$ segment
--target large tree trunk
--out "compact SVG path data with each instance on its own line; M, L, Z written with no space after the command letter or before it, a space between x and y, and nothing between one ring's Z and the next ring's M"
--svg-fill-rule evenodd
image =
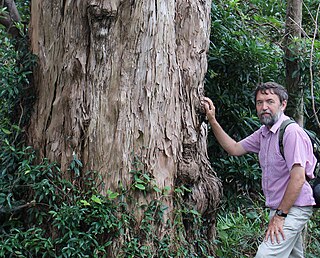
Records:
M286 21L285 28L286 26L285 37L285 54L286 76L286 85L289 95L289 101L287 109L289 115L295 118L296 121L301 125L303 125L303 87L300 81L301 73L300 75L299 55L300 41L301 37L302 15L302 0L288 0L287 3Z
M211 1L194 0L190 1L113 0L80 1L32 0L31 38L33 52L39 56L39 65L35 72L35 84L38 97L35 106L29 130L29 141L39 151L40 157L45 157L61 163L62 169L66 169L74 154L85 163L85 170L97 170L103 175L105 187L102 191L109 189L116 190L120 181L125 187L131 183L130 171L133 167L133 156L139 157L145 169L152 174L159 188L170 187L172 193L174 188L182 184L188 184L193 191L185 201L191 204L204 216L211 217L219 201L219 192L220 184L210 166L206 152L206 127L200 120L200 98L203 93L203 81L207 66L206 53L208 49ZM166 216L170 217L174 206L172 197L167 197L165 201L169 208ZM214 238L214 224L213 221L207 233L209 238ZM138 196L141 202L146 201L144 196Z

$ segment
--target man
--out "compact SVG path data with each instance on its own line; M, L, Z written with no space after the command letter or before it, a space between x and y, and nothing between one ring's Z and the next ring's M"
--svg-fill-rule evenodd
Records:
M302 232L305 226L312 214L312 207L315 203L313 196L311 187L306 180L306 175L310 178L314 178L313 171L316 163L316 159L313 154L312 145L310 139L301 127L295 123L289 125L286 129L283 141L285 160L281 155L279 147L279 141L278 137L280 124L285 120L290 118L283 114L287 104L288 95L284 87L274 82L267 82L257 86L255 94L256 111L262 125L259 129L249 136L239 142L232 139L222 128L217 121L215 115L215 108L212 102L209 98L203 98L202 103L205 109L207 117L212 127L212 130L220 145L231 155L239 156L249 152L259 153L259 161L262 171L262 187L266 200L266 206L270 208L270 219L264 240L260 245L256 255L257 258L266 257L277 257L281 258L292 257L303 257Z

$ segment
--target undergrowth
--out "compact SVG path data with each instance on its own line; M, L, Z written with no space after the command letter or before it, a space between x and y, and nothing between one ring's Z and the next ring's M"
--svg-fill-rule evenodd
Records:
M268 209L262 208L263 204L262 198L251 206L253 207L238 207L237 209L223 210L220 211L217 218L217 238L216 243L218 247L216 254L220 258L227 258L232 257L239 258L254 257L258 247L265 235L265 230L267 229L269 212ZM307 226L307 231L305 235L305 258L313 258L320 257L320 209L314 209L313 215Z
M158 198L145 203L132 205L135 191L160 191L154 187L147 190L151 183L151 175L138 169L131 170L132 178L132 185L127 189L120 185L117 191L108 190L103 196L98 189L100 182L99 174L95 172L88 172L80 179L79 172L83 166L81 162L75 155L68 171L73 178L73 182L66 180L63 175L66 171L61 171L58 165L44 160L40 164L35 161L36 157L31 147L19 148L5 138L1 145L0 162L0 257L107 257L116 246L117 253L115 257L210 257L210 252L212 245L201 233L201 229L206 227L200 214L191 207L186 207L179 200L184 189L176 188L174 219L164 221L167 208ZM196 237L191 243L186 240L186 233L183 220L187 217L190 223L198 225L198 232L194 232ZM142 214L142 220L137 222L137 211ZM160 236L158 232L160 228L164 229L167 233ZM123 239L123 243L119 244L119 239Z

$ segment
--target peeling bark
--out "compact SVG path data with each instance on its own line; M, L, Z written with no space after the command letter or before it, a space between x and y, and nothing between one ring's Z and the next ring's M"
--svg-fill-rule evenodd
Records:
M208 49L210 24L210 1L195 0L191 1L110 0L82 1L32 0L31 38L33 52L39 56L39 65L35 72L35 85L38 96L28 133L30 142L39 152L40 156L60 162L65 171L74 153L83 161L86 170L98 170L103 176L106 189L117 189L119 181L128 186L131 180L129 171L133 168L132 155L138 156L144 165L145 169L153 175L159 188L171 187L171 194L164 200L169 208L166 216L170 217L173 209L173 189L183 183L187 183L193 191L185 201L189 203L205 216L213 218L220 196L220 183L210 165L206 151L206 126L199 120L200 98L203 94L203 81L207 66L206 53ZM208 232L209 238L214 238L214 222ZM146 202L144 196L138 196L139 201ZM164 229L160 229L160 235L164 233ZM151 199L155 196L146 196Z

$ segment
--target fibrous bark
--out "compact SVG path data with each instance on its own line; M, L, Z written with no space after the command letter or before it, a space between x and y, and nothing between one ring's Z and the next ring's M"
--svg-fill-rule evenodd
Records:
M116 190L120 181L125 186L129 185L131 180L129 171L133 168L133 156L139 157L145 170L151 173L160 189L170 187L169 195L163 200L169 208L166 216L170 217L174 206L172 197L174 187L187 183L192 191L185 199L205 216L214 220L213 214L219 201L220 193L220 184L210 166L206 152L206 126L200 120L200 98L203 94L203 81L207 66L206 53L208 49L210 21L210 1L196 0L192 1L108 0L84 1L32 0L31 38L33 52L39 56L39 65L35 71L35 86L38 96L29 130L29 141L39 151L39 155L60 162L65 171L74 154L85 163L85 170L97 170L104 177L105 189ZM214 223L207 232L210 239L214 237ZM139 196L137 201L144 202L147 197Z

